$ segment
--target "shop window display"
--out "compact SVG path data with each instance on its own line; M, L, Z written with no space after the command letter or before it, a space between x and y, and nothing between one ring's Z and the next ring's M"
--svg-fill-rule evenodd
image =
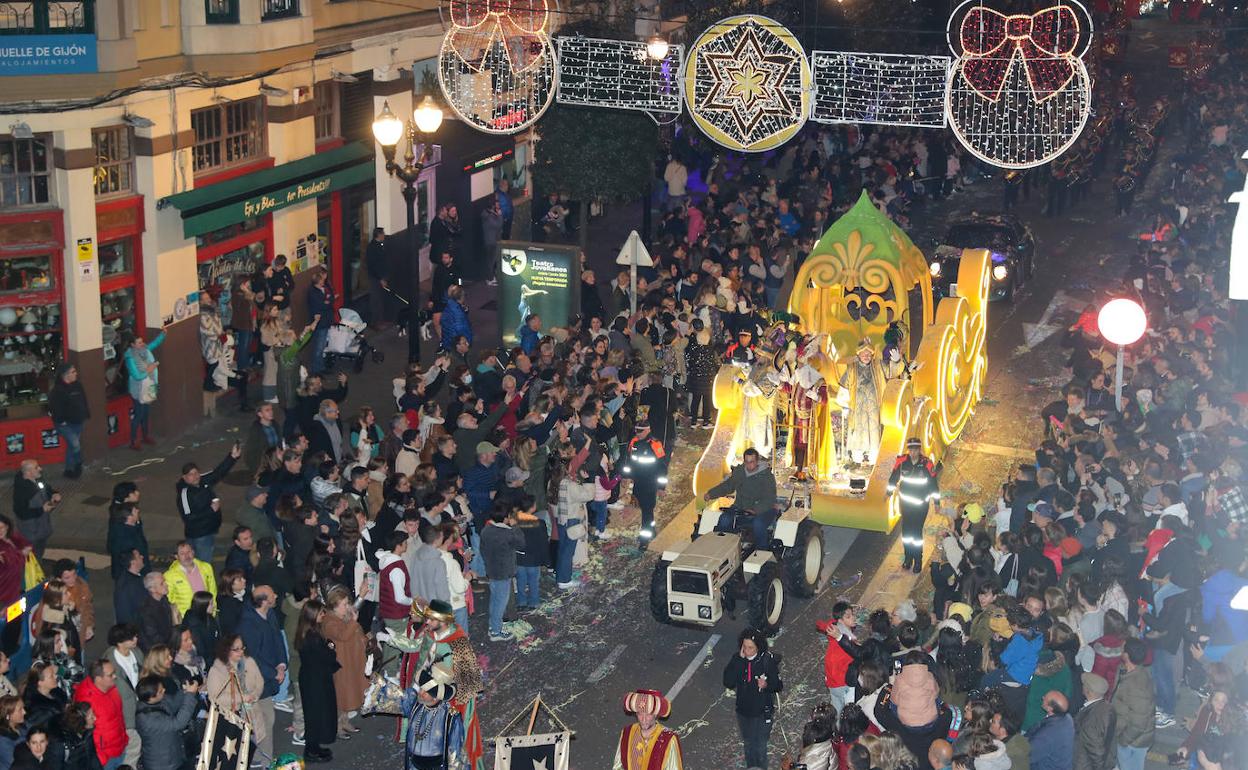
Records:
M8 418L38 416L56 367L62 356L61 305L56 303L44 305L8 306L0 307L0 416Z
M0 259L0 293L49 291L54 289L51 266L51 257L48 253L4 259Z
M103 325L103 355L105 362L105 378L108 397L126 395L126 383L121 371L123 353L135 336L137 320L135 288L131 286L107 292L101 295L101 309Z
M125 274L133 271L133 256L132 243L128 238L117 241L101 244L99 251L99 262L101 276L105 278L112 276Z

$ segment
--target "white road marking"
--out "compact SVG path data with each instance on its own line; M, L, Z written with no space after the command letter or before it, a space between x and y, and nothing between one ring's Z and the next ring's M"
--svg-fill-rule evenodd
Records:
M588 683L597 683L606 677L614 667L619 658L627 648L627 645L621 644L615 647L602 662L587 678Z
M1054 313L1065 305L1067 298L1066 294L1059 290L1054 295L1038 322L1034 323L1023 323L1025 344L1028 349L1034 348L1056 332L1060 330L1061 326L1050 324L1049 322Z
M698 669L709 655L722 636L718 634L712 634L706 641L690 663L686 667L680 676L667 692L665 697L670 701L674 701Z

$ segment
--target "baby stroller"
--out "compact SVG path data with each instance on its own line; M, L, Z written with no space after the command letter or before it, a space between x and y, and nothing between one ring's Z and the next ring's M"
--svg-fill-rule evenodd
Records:
M339 313L339 322L329 327L325 355L325 364L327 369L332 369L337 359L347 359L353 361L353 371L357 373L362 372L366 358L370 357L374 363L379 364L384 361L384 353L376 349L366 340L364 335L367 325L356 311L344 307Z

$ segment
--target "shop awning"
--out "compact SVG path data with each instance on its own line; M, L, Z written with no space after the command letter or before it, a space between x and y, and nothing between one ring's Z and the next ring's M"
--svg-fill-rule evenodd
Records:
M189 238L309 200L372 178L374 174L373 149L362 143L352 143L336 149L214 184L169 196L161 201L161 205L173 205L182 214L184 236Z

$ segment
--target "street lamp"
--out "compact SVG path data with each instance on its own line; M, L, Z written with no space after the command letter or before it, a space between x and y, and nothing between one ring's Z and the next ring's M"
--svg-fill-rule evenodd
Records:
M428 159L429 148L424 139L435 133L443 121L443 111L427 94L414 110L410 120L402 121L391 111L387 101L383 103L383 110L375 119L372 126L374 137L382 148L388 174L402 182L401 190L407 209L407 228L409 243L409 252L415 260L415 280L410 309L412 313L420 313L420 267L416 229L416 205L418 181ZM418 361L420 348L419 328L409 332L409 360ZM409 141L401 164L395 161L398 144L405 133ZM420 147L419 157L415 154L418 143Z
M660 61L666 58L670 47L668 41L659 34L656 34L649 38L646 45L647 55L653 60Z
M1127 298L1116 298L1105 304L1099 312L1097 322L1100 333L1106 340L1118 346L1116 362L1115 391L1115 404L1118 410L1122 411L1123 363L1123 347L1134 343L1140 339L1147 327L1147 319L1143 307L1135 301Z

